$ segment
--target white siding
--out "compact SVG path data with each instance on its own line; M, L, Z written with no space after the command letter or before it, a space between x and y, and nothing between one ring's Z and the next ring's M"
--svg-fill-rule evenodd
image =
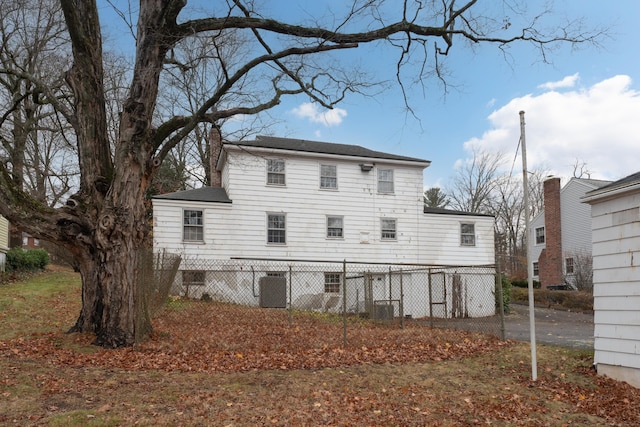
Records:
M378 194L377 189L377 173L375 168L369 172L362 172L357 162L322 158L303 158L279 155L273 157L285 159L286 186L266 186L266 159L272 157L268 155L252 156L244 152L230 151L227 158L228 170L227 192L232 201L233 223L223 228L225 235L219 237L229 252L240 257L261 257L333 260L354 259L384 259L390 262L419 262L416 257L418 222L422 215L422 167L401 167L391 164L379 164L375 166L394 169L394 194ZM266 228L267 213L286 213L286 245L267 245ZM338 190L319 189L319 169L320 163L330 163L337 165ZM335 239L326 237L326 215L343 216L344 239ZM381 241L380 236L380 218L395 218L397 222L397 241ZM363 232L369 236L368 243L360 243Z
M470 217L457 215L425 214L421 223L419 236L420 242L419 250L421 255L422 262L440 265L487 265L495 263L494 250L494 217ZM475 223L476 246L461 246L460 241L460 225L462 223Z
M327 158L308 158L276 156L285 160L286 186L266 186L266 155L253 156L243 151L230 151L223 175L227 192L233 203L193 203L163 199L154 199L154 240L156 247L183 254L224 259L231 257L340 261L345 260L369 262L422 263L454 265L485 265L494 263L493 217L429 214L423 214L422 167L380 163L370 172L362 172L357 162ZM205 244L182 242L182 213L183 209L204 209ZM286 245L278 245L266 243L267 213L286 213ZM322 162L337 165L338 190L319 189L319 167ZM378 194L377 189L377 168L394 169L394 194ZM344 237L340 239L326 237L326 219L328 215L343 217ZM475 224L476 246L460 246L460 222L471 222ZM397 227L397 240L381 240L381 218L395 218Z
M9 246L9 225L8 221L4 217L0 215L0 272L5 271L6 261L6 253L9 249L8 244Z
M232 258L249 258L301 261L310 264L321 261L354 262L377 264L425 264L445 266L482 266L494 264L494 217L445 213L423 213L423 163L364 159L375 166L369 171L363 171L359 165L364 160L345 156L274 152L262 149L253 154L247 149L240 150L231 146L224 154L222 165L222 183L232 203L192 202L160 198L153 199L154 217L154 250L177 253L197 264L198 260L212 259L233 263ZM438 275L442 280L441 289L451 301L455 277L456 287L464 296L463 314L471 316L487 316L495 314L493 270L489 268L480 279L477 270L467 278L463 267ZM294 307L314 301L312 308L334 306L340 297L324 291L323 272L299 280L305 287L290 290ZM229 279L216 284L209 276L207 286L178 291L197 298L206 293L220 299L237 302L242 300L243 290L252 288L254 280ZM425 271L402 275L409 301L403 313L421 317L428 314L428 298L424 292L428 279ZM186 208L203 210L204 242L183 242L183 213ZM284 213L286 220L286 244L268 244L267 239L267 217L268 213ZM285 163L285 186L267 185L267 160L272 158L283 159ZM320 189L320 164L336 165L337 189ZM377 173L380 168L393 170L394 194L380 194L377 189ZM327 238L327 216L343 217L343 238ZM386 240L381 238L381 221L384 217L396 219L396 239ZM474 223L475 245L467 246L461 244L461 223ZM351 289L359 285L361 300L364 294L364 279L352 279ZM394 298L399 299L399 275L392 279ZM448 311L434 315L446 317L452 316L452 301L447 302ZM182 263L181 269L196 268ZM254 297L249 304L259 304ZM181 289L179 278L174 285ZM374 298L389 298L382 294ZM390 289L387 283L381 290Z
M616 370L609 371L609 367L619 367L623 369L640 369L640 219L628 214L628 210L640 207L640 195L636 193L608 200L594 201L591 206L593 242L594 296L594 322L595 326L594 337L594 360L596 364L606 366L608 376Z

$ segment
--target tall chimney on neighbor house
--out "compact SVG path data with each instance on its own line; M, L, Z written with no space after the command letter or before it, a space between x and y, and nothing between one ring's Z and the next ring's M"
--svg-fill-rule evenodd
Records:
M545 288L551 285L561 285L563 281L562 235L561 230L560 187L560 178L551 178L544 181L544 210L545 232L545 250L541 253L539 261L539 270L541 287Z
M210 162L209 161L210 173L210 187L222 187L221 172L216 169L217 164L218 160L222 147L222 142L221 133L219 127L214 125L211 130L209 140Z

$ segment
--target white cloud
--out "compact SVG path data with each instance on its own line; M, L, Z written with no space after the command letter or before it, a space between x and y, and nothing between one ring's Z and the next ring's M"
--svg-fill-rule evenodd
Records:
M574 75L564 77L562 80L553 82L547 82L540 85L537 87L542 89L553 90L561 88L570 88L574 87L579 78L579 73L572 74Z
M321 111L317 104L309 103L304 103L290 111L299 118L307 119L314 123L319 123L327 127L335 126L341 124L343 120L347 115L347 111L340 108L335 108L331 110L325 110Z
M528 169L543 168L561 176L570 177L573 173L573 166L577 161L586 163L592 178L617 179L639 171L640 145L640 93L632 88L631 77L624 75L617 75L588 87L564 92L546 92L539 95L526 95L512 100L488 115L492 127L480 137L475 137L465 142L465 148L469 153L474 146L486 151L500 151L506 153L509 159L513 159L520 135L520 111L525 111L525 128ZM516 169L521 171L521 161L518 157Z

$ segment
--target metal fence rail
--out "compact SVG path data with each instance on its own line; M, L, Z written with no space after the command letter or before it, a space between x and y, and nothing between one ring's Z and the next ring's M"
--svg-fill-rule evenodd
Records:
M460 329L494 335L504 339L504 328L501 289L497 284L495 266L434 266L426 265L372 264L349 262L329 262L281 261L254 259L213 260L209 259L183 258L169 290L172 303L164 307L163 316L170 319L180 315L184 303L193 303L200 310L219 310L220 303L225 303L225 311L234 306L238 306L238 315L245 315L247 306L259 309L280 310L289 314L283 317L292 326L296 319L310 312L322 313L344 319L344 339L346 344L348 323L346 319L350 318L401 328L412 326L424 327L425 333L432 327Z

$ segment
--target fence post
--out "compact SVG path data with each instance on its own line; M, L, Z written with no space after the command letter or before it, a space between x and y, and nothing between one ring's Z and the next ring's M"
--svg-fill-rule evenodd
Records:
M346 284L346 275L347 271L346 264L346 258L343 262L343 270L342 279L343 287L342 285L343 291L342 299L343 323L343 346L346 347L347 343L347 318L346 301L347 297Z
M404 313L403 306L404 302L403 283L403 277L404 277L402 269L400 269L400 294L399 311L400 317L401 329L404 329L405 326L404 321Z
M392 293L392 270L390 265L389 267L389 307L391 307L391 315L389 320L389 324L393 324L393 319L394 309L392 299L393 298Z
M433 311L432 290L432 283L431 278L432 272L430 267L428 270L428 281L429 303L429 308L430 328L434 329L433 328Z
M292 303L292 267L293 266L289 265L289 325L292 326L292 320L293 322L292 316L293 312Z
M501 339L504 341L506 338L505 315L504 310L504 304L502 282L502 275L500 269L499 259L500 258L496 257L496 264L495 266L496 270L495 274L496 280L496 291L498 295L499 307L499 313L501 321Z

